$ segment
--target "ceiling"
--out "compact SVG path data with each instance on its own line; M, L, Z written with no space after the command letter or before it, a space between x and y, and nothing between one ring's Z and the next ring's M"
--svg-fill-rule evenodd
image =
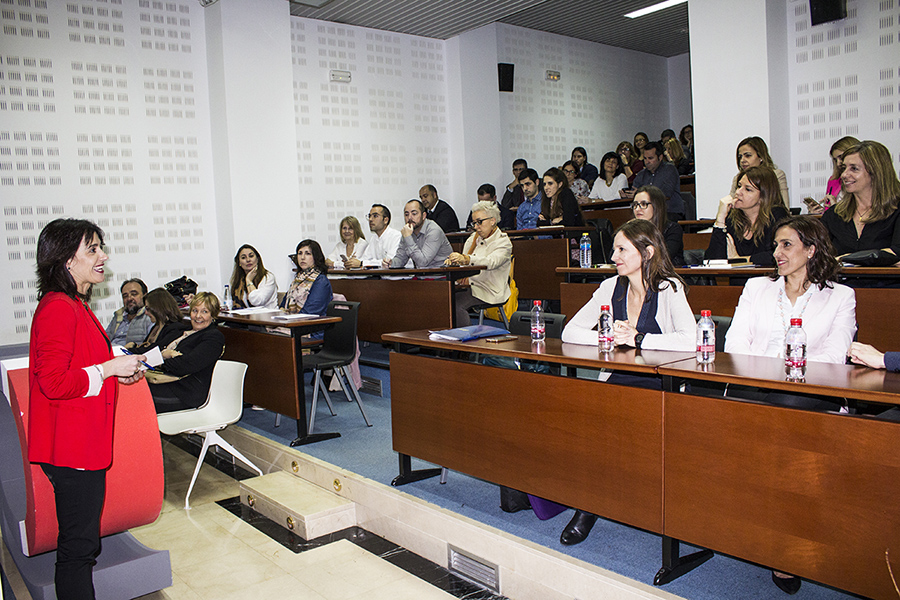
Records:
M495 21L608 45L669 57L689 52L688 11L686 3L635 19L624 18L625 13L655 4L661 0L333 0L321 8L312 8L291 0L291 15L445 40Z

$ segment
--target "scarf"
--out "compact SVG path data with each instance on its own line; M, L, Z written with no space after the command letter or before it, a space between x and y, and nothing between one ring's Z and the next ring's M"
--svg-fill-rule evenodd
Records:
M315 281L323 272L314 267L303 271L299 272L291 284L285 296L286 299L285 308L287 312L292 314L301 313L307 299L312 286Z

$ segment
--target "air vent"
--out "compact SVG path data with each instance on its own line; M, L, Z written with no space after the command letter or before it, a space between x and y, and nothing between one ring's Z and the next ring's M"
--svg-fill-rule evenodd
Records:
M451 545L448 545L448 571L466 580L495 592L500 593L498 566L476 557Z

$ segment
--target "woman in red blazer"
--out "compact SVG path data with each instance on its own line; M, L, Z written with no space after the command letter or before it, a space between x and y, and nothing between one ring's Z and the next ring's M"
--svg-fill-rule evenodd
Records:
M55 579L58 600L94 598L92 569L100 552L99 522L103 506L106 470L112 462L113 421L117 392L117 380L128 385L141 379L140 356L113 357L109 340L103 328L88 305L92 286L104 281L104 265L108 257L102 249L102 231L94 224L86 220L58 219L48 224L40 234L37 248L38 306L33 317L30 342L29 381L30 396L28 446L29 461L40 464L54 488L59 530Z

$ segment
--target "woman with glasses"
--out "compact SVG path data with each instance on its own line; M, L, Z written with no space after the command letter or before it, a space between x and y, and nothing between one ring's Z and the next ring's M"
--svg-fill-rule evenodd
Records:
M625 167L620 156L614 152L608 152L603 157L601 162L602 174L596 179L593 187L588 197L589 200L595 200L608 201L615 200L621 197L621 191L631 185L626 174Z
M467 309L483 303L496 304L506 301L510 295L509 276L512 252L512 245L507 234L499 229L500 210L496 202L488 201L479 201L472 206L472 224L475 230L464 243L462 253L452 252L445 261L444 265L482 265L487 268L468 278L468 288L455 292L456 324L459 328L471 324Z
M664 193L658 187L648 185L638 188L631 206L635 218L652 222L662 234L665 241L665 245L672 263L676 267L684 266L683 237L683 229L678 223L667 218L666 207L667 199Z
M562 170L567 178L569 189L572 191L579 203L583 203L588 201L588 196L590 189L586 181L578 177L579 172L577 166L574 162L570 160L563 164Z
M636 153L632 144L627 141L621 141L616 149L616 154L620 156L623 164L624 172L627 178L628 185L631 186L637 173L641 171L644 167L643 160L636 157Z

